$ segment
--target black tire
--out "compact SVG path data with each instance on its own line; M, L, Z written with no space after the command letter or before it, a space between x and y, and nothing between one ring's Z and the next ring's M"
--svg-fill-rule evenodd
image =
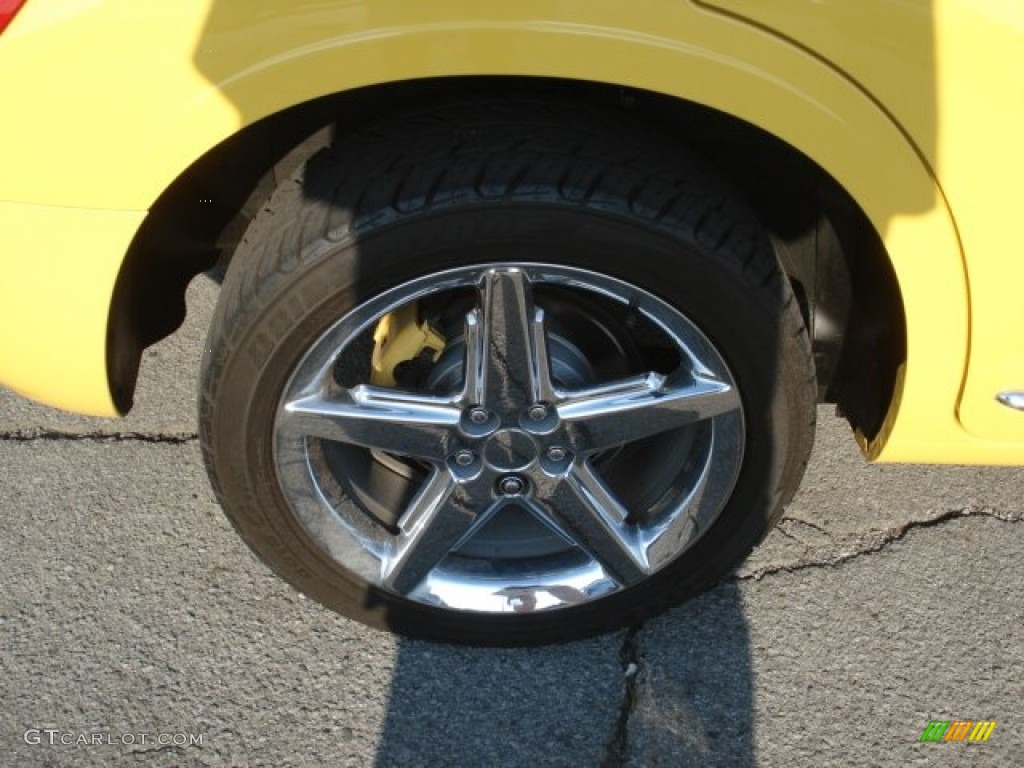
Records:
M249 228L228 270L210 332L202 371L200 423L204 459L223 510L255 553L295 588L340 613L367 624L415 636L460 643L512 645L569 640L636 623L710 587L740 562L778 519L802 477L813 439L816 394L810 346L799 309L764 232L734 192L696 157L666 137L611 110L562 106L538 98L446 102L414 113L379 120L316 154L291 180L281 185ZM397 285L466 264L507 261L562 264L623 281L672 305L699 328L728 365L740 395L745 438L737 478L726 503L692 545L639 583L578 605L515 615L445 609L399 596L360 577L318 546L285 497L274 462L274 416L290 376L315 341L344 314Z

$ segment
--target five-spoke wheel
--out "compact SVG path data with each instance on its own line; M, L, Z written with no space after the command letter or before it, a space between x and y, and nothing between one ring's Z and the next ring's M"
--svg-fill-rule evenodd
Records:
M309 533L327 553L371 583L410 599L458 610L493 612L544 610L586 602L640 582L672 560L707 529L727 501L743 457L743 419L737 387L721 356L682 313L640 289L589 271L551 265L468 266L406 283L356 308L314 343L285 389L275 422L277 470L286 494ZM366 353L357 343L368 330L411 303L433 307L439 324L452 307L471 306L453 333L461 374L454 389L426 380L419 389L338 384L335 373L348 357ZM323 441L361 448L364 465L378 456L405 466L398 474L409 498L392 528L352 500L359 495L344 490L354 472L324 459ZM584 351L594 344L595 325L569 320L591 306L623 327L609 332L643 329L645 347L636 349L632 373L609 381L597 377L603 361L588 359ZM651 509L632 509L602 477L603 467L619 476L640 460L665 464ZM671 361L665 372L643 368L643 360ZM543 290L548 289L554 330L549 330ZM572 384L557 378L565 370Z

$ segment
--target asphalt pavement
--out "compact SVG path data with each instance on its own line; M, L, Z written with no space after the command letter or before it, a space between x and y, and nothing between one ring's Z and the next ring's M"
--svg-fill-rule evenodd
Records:
M147 353L134 412L121 421L76 417L0 393L0 766L601 766L1022 766L1024 758L1024 468L870 466L862 460L844 423L821 408L816 449L802 488L780 526L732 577L702 596L634 629L562 646L509 650L461 648L395 638L335 616L279 581L249 553L213 502L195 435L195 376L217 287L201 277L189 289L190 318L179 332ZM998 723L985 743L921 742L931 720L989 720Z

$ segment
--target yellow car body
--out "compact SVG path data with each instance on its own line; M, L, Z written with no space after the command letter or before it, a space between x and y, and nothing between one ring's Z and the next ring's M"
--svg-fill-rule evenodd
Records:
M314 99L387 84L478 76L547 78L636 89L706 106L751 124L791 145L829 174L859 206L880 237L895 274L905 314L906 351L881 430L861 440L867 456L880 461L1024 464L1024 413L997 403L996 394L1024 389L1024 260L1021 256L1019 179L1024 177L1024 6L1014 0L633 0L492 0L315 0L299 3L282 0L28 0L0 37L0 382L31 398L69 410L114 417L130 403L131 381L121 382L113 339L131 333L113 307L126 256L161 196L206 153L259 122Z

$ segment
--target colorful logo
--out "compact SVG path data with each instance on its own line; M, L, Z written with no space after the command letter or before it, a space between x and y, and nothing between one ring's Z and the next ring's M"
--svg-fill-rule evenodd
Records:
M984 742L988 740L997 723L993 721L930 721L920 738L921 742Z

